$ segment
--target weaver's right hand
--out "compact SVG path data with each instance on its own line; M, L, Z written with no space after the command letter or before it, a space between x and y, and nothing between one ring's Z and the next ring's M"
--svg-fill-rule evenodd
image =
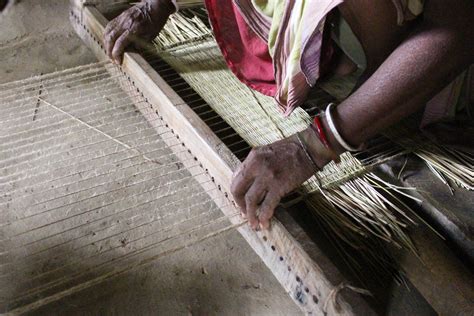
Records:
M142 0L141 2L133 6L108 23L104 36L105 47L108 55L112 60L119 64L122 62L122 58L125 48L131 43L135 41L150 41L157 36L165 24L169 16L174 12L175 8L171 0Z

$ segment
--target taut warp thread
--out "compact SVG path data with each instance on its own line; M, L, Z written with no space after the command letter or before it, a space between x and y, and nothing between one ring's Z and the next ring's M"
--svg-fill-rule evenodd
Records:
M237 213L225 217L220 209L232 206L230 202L213 182L211 178L176 135L157 114L155 119L146 118L136 107L149 108L146 101L125 81L117 82L122 74L110 75L112 64L96 63L64 71L6 84L0 86L0 188L1 264L0 295L3 299L0 305L1 312L23 313L77 292L209 238L222 234L244 224ZM38 98L38 89L43 91Z

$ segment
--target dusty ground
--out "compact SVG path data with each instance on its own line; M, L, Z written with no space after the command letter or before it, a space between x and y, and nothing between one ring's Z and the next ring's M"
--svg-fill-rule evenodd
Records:
M46 306L36 311L37 314L121 315L136 314L184 314L205 315L221 314L230 315L250 314L257 315L294 315L300 312L268 270L237 232L233 231L162 259L134 272L88 289L68 298ZM49 1L23 0L0 15L0 53L2 57L0 65L0 84L95 61L93 56L75 35L67 18L67 1L53 0Z
M7 82L28 77L42 73L46 73L78 65L95 61L94 57L76 36L68 20L68 0L54 0L44 1L24 0L7 8L7 10L0 14L0 54L1 58L0 69L0 83Z

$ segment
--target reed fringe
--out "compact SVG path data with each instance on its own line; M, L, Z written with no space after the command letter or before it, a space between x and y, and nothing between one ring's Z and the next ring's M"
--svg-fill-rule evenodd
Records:
M474 154L463 150L449 147L431 142L417 131L413 126L417 126L416 118L411 117L404 122L400 123L399 128L392 128L386 131L386 135L421 159L428 167L438 179L451 188L451 185L455 185L456 187L472 191L474 188Z

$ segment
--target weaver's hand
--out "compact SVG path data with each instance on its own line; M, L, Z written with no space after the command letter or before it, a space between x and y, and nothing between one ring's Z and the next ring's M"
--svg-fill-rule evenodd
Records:
M281 140L269 145L254 148L245 160L234 174L231 188L231 192L244 217L247 217L250 225L253 229L268 229L275 209L284 196L297 188L314 174L316 168L305 152L297 137L294 135L286 139ZM312 158L314 153L323 148L323 144L317 144L318 141L311 130L306 130L301 135L305 141L311 143ZM319 168L329 161L325 154L315 161Z
M104 38L106 51L110 58L118 63L122 63L122 56L126 47L132 42L139 40L150 41L157 36L165 24L168 18L175 10L174 6L170 0L143 0L143 1L126 10L116 18L109 22L105 30Z

